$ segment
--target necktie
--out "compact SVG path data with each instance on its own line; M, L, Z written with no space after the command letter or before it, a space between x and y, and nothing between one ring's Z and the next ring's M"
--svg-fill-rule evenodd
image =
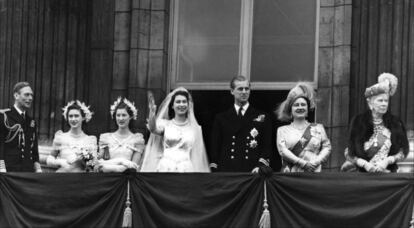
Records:
M238 117L242 118L243 117L242 110L243 112L243 107L240 107L238 111L238 115L237 113Z
M22 118L25 120L25 113L21 113Z

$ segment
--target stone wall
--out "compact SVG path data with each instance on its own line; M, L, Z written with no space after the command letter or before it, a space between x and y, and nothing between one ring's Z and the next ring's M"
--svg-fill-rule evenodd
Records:
M120 95L126 96L133 100L139 108L139 115L138 128L144 129L146 109L146 94L148 90L153 91L158 104L165 95L168 81L167 74L169 31L169 15L170 0L118 0L111 3L94 1L94 18L104 17L104 14L113 13L113 19L109 18L107 23L101 24L106 20L94 20L94 26L101 29L94 33L94 44L99 44L98 40L103 40L105 50L98 49L97 45L92 51L92 58L102 52L102 58L112 58L112 66L101 66L109 70L112 75L110 93L111 101ZM320 0L319 48L318 92L320 99L316 113L316 121L324 124L334 149L326 167L336 171L344 160L342 151L345 147L348 123L350 55L351 39L351 11L352 7L351 0ZM98 34L104 34L101 30L105 31L106 37L102 37ZM100 4L106 4L105 8ZM107 36L112 33L112 37Z
M114 79L112 97L113 99L121 93L134 101L139 109L138 127L144 130L147 110L147 93L149 90L153 92L157 103L161 101L165 95L167 87L168 38L169 18L169 0L115 0L114 18L115 16L114 31L113 77Z
M146 133L147 92L151 90L158 105L165 96L167 87L168 36L169 22L169 0L92 0L91 31L88 31L91 37L90 58L85 64L91 64L89 73L91 76L89 98L98 101L93 104L94 118L91 122L98 123L91 133L96 135L103 132L117 128L109 116L109 105L119 96L124 96L133 101L138 109L138 119L135 128L142 133ZM51 150L52 137L40 145L40 161L44 166L45 171L54 171L45 165L46 159Z
M328 162L326 168L334 171L338 170L345 159L343 153L346 146L347 133L349 120L349 96L350 62L351 40L352 0L320 0L320 7L319 38L319 58L318 81L318 96L320 100L317 106L316 115L316 121L323 124L331 141L333 150Z
M146 93L150 90L154 92L157 104L161 101L165 95L168 81L167 74L169 31L169 15L170 0L118 0L111 4L107 1L106 7L98 7L101 3L94 0L94 18L99 18L110 12L114 17L105 24L99 23L106 20L94 20L94 27L98 26L98 31L94 31L94 49L92 49L92 57L101 54L107 58L112 58L112 65L105 67L112 72L112 77L110 97L113 101L118 95L124 95L136 102L140 115L138 127L144 129L147 102ZM319 43L318 90L319 101L316 112L316 121L323 124L332 143L333 150L325 169L332 171L337 171L344 160L343 151L346 146L347 133L349 121L349 99L350 83L352 0L320 0ZM411 148L411 152L406 161L408 165L412 165L414 145L414 134L409 131ZM47 146L40 146L40 158L42 164L52 148ZM113 33L113 37L99 38L99 34L106 34ZM407 166L403 161L402 166ZM113 28L105 28L106 25Z

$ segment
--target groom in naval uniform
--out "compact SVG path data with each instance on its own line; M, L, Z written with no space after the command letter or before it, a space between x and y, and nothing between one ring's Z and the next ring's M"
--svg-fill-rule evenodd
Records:
M230 81L231 93L234 97L234 104L231 108L224 112L216 115L212 129L212 135L210 149L210 167L212 171L229 172L251 172L256 173L263 170L271 171L269 164L269 159L272 148L271 141L272 132L270 118L263 112L257 110L249 104L250 88L250 82L243 76L236 76Z
M33 92L28 82L18 82L14 87L13 91L15 103L11 108L0 112L0 172L42 172L39 161L38 148L38 141L36 131L36 124L32 117L29 116L27 112L31 107L33 100Z

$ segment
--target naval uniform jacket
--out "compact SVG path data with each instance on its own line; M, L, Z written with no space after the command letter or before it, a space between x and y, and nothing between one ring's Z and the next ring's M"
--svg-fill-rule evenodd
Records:
M38 145L35 120L26 114L24 119L15 108L11 106L10 110L0 114L0 160L4 160L7 172L34 172L34 162L39 162ZM15 129L10 129L5 126L11 127L15 125ZM6 115L6 123L5 120L4 115Z
M242 117L238 116L234 107L232 107L225 112L216 115L212 130L212 135L210 149L210 160L212 168L217 168L217 171L226 172L248 172L262 164L268 165L271 149L271 122L269 117L263 112L256 110L250 105Z

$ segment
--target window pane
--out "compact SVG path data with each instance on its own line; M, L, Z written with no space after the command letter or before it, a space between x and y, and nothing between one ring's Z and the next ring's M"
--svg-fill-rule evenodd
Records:
M210 1L202 0L179 0L178 15L178 27L177 71L177 82L227 82L231 78L236 75L238 71L239 49L240 24L241 4L241 0Z
M265 1L255 1L254 8L253 36L252 51L251 80L258 82L291 82L301 80L313 81L314 77L315 46L316 0L267 0Z

